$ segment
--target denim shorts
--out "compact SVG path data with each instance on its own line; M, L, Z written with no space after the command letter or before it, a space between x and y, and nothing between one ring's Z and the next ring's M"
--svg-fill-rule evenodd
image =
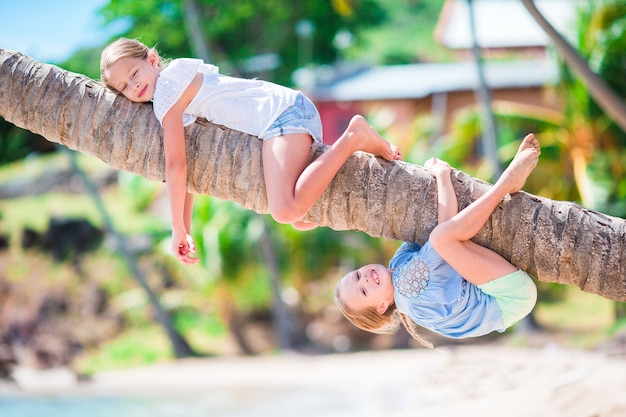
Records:
M294 104L286 109L272 124L268 129L259 136L260 139L265 140L273 137L291 134L299 134L303 133L308 134L317 142L322 143L322 127L320 115L313 103L303 94L299 94Z

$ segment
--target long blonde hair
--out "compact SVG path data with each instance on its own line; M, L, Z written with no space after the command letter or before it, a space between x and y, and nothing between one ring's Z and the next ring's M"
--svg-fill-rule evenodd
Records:
M394 304L391 304L383 314L379 314L375 308L371 307L361 311L357 311L348 307L342 299L338 283L335 287L334 294L334 299L336 304L343 315L355 326L365 331L380 334L392 334L397 332L401 323L412 337L425 347L433 349L434 345L422 336L419 331L420 326L404 314L399 312Z
M107 70L118 61L123 58L131 58L146 59L150 53L156 54L160 67L164 67L166 63L160 56L155 48L150 48L140 41L139 40L124 38L120 38L107 46L102 52L100 62L100 73L102 82L109 88L113 90L117 90L113 86L109 84L106 74Z

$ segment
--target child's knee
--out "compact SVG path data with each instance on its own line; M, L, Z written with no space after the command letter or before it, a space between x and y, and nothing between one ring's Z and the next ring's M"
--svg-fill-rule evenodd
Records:
M287 204L273 204L269 209L271 215L276 222L284 224L291 224L299 220L306 214L293 205Z
M270 214L275 221L282 224L289 224L294 222L296 220L292 220L292 218L287 212L281 211L274 211L270 210Z
M434 228L430 234L428 239L432 247L439 253L442 248L445 248L446 242L448 241L447 236L445 232L445 228L443 224L439 224Z

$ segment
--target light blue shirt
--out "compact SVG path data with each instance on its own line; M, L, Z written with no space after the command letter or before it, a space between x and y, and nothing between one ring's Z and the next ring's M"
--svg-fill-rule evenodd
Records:
M396 268L392 276L394 287L394 301L399 311L407 315L420 326L450 338L460 338L482 336L495 330L502 332L505 328L499 306L495 298L483 292L475 285L465 280L427 243L422 248L414 243L403 243L390 262L390 268Z

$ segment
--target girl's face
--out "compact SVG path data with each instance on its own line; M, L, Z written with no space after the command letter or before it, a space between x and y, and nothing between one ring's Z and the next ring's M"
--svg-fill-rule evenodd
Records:
M379 314L383 314L393 302L394 289L392 279L392 270L378 264L371 264L362 267L345 275L341 280L338 286L340 296L344 304L349 308L355 311L362 311L368 308L374 308Z
M155 54L149 53L145 59L133 58L128 57L120 59L110 66L105 73L109 84L128 99L134 102L148 102L153 99L156 83L161 70L158 58Z

